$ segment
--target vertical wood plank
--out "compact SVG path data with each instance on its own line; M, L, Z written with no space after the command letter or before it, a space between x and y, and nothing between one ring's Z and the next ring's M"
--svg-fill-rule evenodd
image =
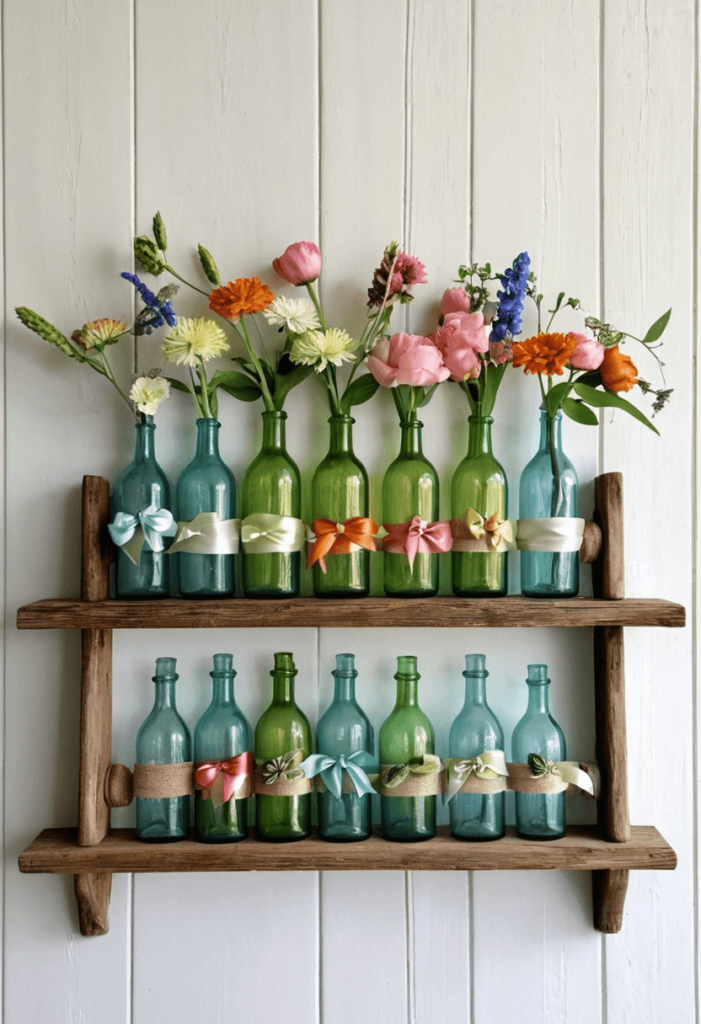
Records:
M79 845L89 846L98 844L106 834L110 823L110 810L105 799L104 782L111 760L112 706L112 630L82 630L82 674L80 723L81 750L79 794L79 822L78 839Z
M470 993L472 981L470 967L468 872L410 872L409 926L411 930L413 963L409 996L412 1012L410 1020L418 1022L449 1021L453 1024L467 1024L470 1020Z
M598 820L604 834L612 841L625 842L630 839L627 787L627 754L625 708L625 673L623 627L595 627L594 632L594 646L596 689L596 745L597 761L602 775L602 791L598 806Z

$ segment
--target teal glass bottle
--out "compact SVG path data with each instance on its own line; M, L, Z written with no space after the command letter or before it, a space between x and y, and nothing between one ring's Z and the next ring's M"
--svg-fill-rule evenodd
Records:
M466 669L463 673L465 680L465 702L462 710L454 721L449 734L449 757L474 758L487 751L504 751L504 735L500 724L488 704L486 697L486 657L482 654L466 655ZM449 802L451 832L458 839L474 841L486 841L500 839L505 833L505 792L486 794L456 793Z
M187 726L177 711L175 695L175 684L178 678L175 658L157 658L156 665L154 706L138 731L136 743L136 762L140 764L167 765L192 761L192 747L190 734ZM140 840L158 842L178 841L187 837L190 824L190 795L180 797L158 798L135 798L136 810L136 834Z
M451 517L464 521L467 509L472 508L486 519L495 515L502 521L508 518L508 488L505 470L492 454L492 417L472 415L469 420L468 453L454 472L451 489ZM452 590L456 596L473 597L504 597L508 590L508 552L486 551L452 551Z
M261 450L245 473L242 488L242 518L258 513L264 513L301 518L301 483L299 469L286 450L285 430L286 412L266 412L262 413L263 425L263 441ZM247 553L245 545L242 545L242 571L244 592L247 597L281 598L298 596L300 588L300 552Z
M273 682L273 700L260 719L255 729L255 755L258 763L265 762L295 750L302 750L301 761L313 753L313 733L308 719L295 703L294 682L297 673L291 653L276 653L274 657ZM312 794L285 796L267 796L259 793L256 797L257 838L266 841L283 842L304 839L310 835Z
M415 419L407 423L401 423L401 436L400 453L384 474L382 490L383 524L407 524L416 515L428 522L438 521L439 499L439 483L435 469L422 453L422 423ZM389 597L433 597L438 591L438 554L425 552L417 553L412 571L406 556L402 553L391 554L384 552L384 592Z
M224 463L219 454L219 422L211 417L196 420L197 437L195 457L183 471L177 483L177 505L181 521L189 522L201 513L217 513L223 521L234 518L236 490L234 475ZM235 593L234 554L201 554L182 552L177 555L179 590L182 597L193 598L226 597Z
M253 751L253 737L250 724L236 703L234 685L233 654L218 654L213 657L213 670L210 674L213 682L212 701L197 723L194 735L194 756L196 765L226 762L242 754ZM205 791L195 790L195 823L198 836L203 842L214 843L235 842L248 837L247 818L248 800L233 794L228 801L222 802L223 794L219 792L224 780L224 772L220 771L213 787Z
M434 732L430 722L418 705L418 674L416 656L399 656L398 661L396 702L393 711L381 727L379 741L380 766L419 763L425 754L433 754L435 745ZM382 795L381 800L382 837L395 841L418 841L432 838L436 833L436 796L386 796Z
M330 441L328 453L316 469L312 481L312 519L329 519L335 523L342 523L353 517L367 517L369 513L369 491L367 471L353 453L352 428L354 421L350 416L333 415L330 419ZM332 554L325 557L326 573L316 561L313 567L314 594L319 597L363 597L368 595L370 586L370 552L362 548L347 554Z
M317 728L317 742L318 752L335 758L352 755L360 751L374 754L374 732L370 721L357 702L355 694L355 680L358 674L354 668L354 654L338 654L336 658L337 668L333 671L334 681L334 699L329 708L319 721ZM338 800L330 791L318 794L319 834L324 840L348 842L364 840L372 834L372 797L368 794L360 795L356 792L344 793Z
M541 410L541 426L539 450L523 471L520 482L519 516L523 518L578 517L578 477L573 465L562 450L561 437L562 413L558 411L554 418L549 417L545 410ZM521 589L525 596L536 598L562 598L577 596L579 588L579 552L530 552L521 550L520 555Z
M528 754L535 753L547 760L561 762L566 759L566 744L563 732L549 711L548 690L550 682L546 665L535 664L528 666L528 707L526 713L516 726L512 736L512 760L517 763L528 763ZM553 794L526 794L517 792L515 796L517 833L523 838L534 840L554 840L565 836L566 814L565 793Z
M112 522L117 513L122 512L134 515L152 505L173 512L170 486L166 476L156 460L154 432L156 428L152 416L144 416L144 421L136 424L136 439L134 459L120 474L115 482L110 501L110 518ZM138 564L134 564L122 550L118 549L116 560L116 597L121 598L141 599L164 598L170 596L170 565L166 551L156 552L144 546ZM164 549L172 542L164 537Z

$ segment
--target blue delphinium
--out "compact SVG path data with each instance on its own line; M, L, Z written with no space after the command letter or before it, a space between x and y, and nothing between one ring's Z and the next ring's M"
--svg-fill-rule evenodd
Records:
M151 333L152 329L160 327L165 323L172 327L176 327L177 321L169 296L177 290L177 286L168 286L160 292L158 296L154 295L136 275L128 272L122 272L120 276L133 284L148 310L142 310L137 319L134 333Z
M530 268L530 258L527 252L523 252L514 260L511 268L507 268L503 275L498 275L504 289L496 293L499 302L492 326L491 341L503 342L508 333L513 337L519 333L522 323L522 318Z

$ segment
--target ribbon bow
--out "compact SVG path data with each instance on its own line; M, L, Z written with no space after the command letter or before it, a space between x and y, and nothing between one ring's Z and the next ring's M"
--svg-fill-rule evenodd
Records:
M307 568L311 568L317 560L323 573L327 572L324 558L328 554L349 554L354 544L371 551L377 551L373 536L380 528L373 520L366 517L352 517L341 524L328 519L315 519L313 523L314 540L309 553Z
M473 508L467 507L465 518L469 532L477 541L484 538L493 551L498 548L502 541L508 546L514 546L514 536L512 524L509 520L502 520L495 514L485 517Z
M281 553L291 553L303 550L305 538L305 527L302 520L289 516L285 516L269 513L258 513L247 516L241 523L241 540L246 554Z
M364 768L368 768L378 772L379 767L372 755L365 751L361 750L349 756L342 755L336 759L326 754L313 754L300 764L300 769L304 771L306 778L310 779L319 774L327 788L338 801L342 795L343 772L346 771L359 796L367 794L372 796L376 791L372 785Z
M446 789L444 793L444 799L446 803L457 793L472 774L481 779L494 779L500 777L508 777L508 770L506 766L505 757L503 751L485 751L475 757L467 759L451 758L443 762L446 770Z
M174 541L167 553L188 553L208 555L224 555L237 553L239 549L239 536L240 520L235 519L223 520L217 512L202 512L188 522L178 522Z
M398 524L383 524L388 534L384 541L384 550L389 553L396 554L406 554L412 572L417 553L440 553L449 551L452 546L452 535L450 524L445 521L428 522L415 515L408 523Z
M209 790L213 789L216 781L221 775L223 792L223 803L228 802L235 793L243 786L246 779L253 773L253 756L250 750L224 761L214 762L204 762L197 765L195 772L196 789ZM214 793L211 793L212 798L214 801ZM215 806L219 805L215 799Z
M579 768L578 764L573 762L566 762L558 763L531 752L528 756L528 764L534 777L539 777L551 775L561 779L568 784L572 784L594 797L594 785L591 776Z
M123 512L116 513L113 523L108 525L108 530L114 544L122 549L127 556L134 564L138 565L144 544L154 552L162 552L165 546L162 538L166 536L171 537L176 534L176 524L170 511L152 504L134 515Z

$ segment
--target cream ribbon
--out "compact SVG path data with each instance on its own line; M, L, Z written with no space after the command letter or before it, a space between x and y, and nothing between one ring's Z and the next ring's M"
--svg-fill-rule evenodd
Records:
M593 766L586 766L590 769L586 772L580 763L571 761L555 762L542 759L545 766L545 771L534 772L530 764L508 763L509 779L508 788L520 793L535 794L544 794L573 793L573 786L596 799L599 797L600 779L598 771L592 771Z
M419 797L437 795L442 792L445 780L441 760L437 755L425 754L420 764L381 764L377 783L372 779L383 797Z
M236 519L223 520L217 512L202 512L188 522L178 521L175 539L168 552L169 554L178 553L189 553L203 555L232 555L239 552L239 544L240 520Z
M446 773L446 787L443 800L447 803L456 793L483 794L502 792L507 789L507 778L509 774L503 750L485 751L473 758L450 758L442 762Z
M292 517L266 513L256 513L248 516L241 521L240 536L244 554L283 553L299 552L304 551L306 527L302 520Z
M534 552L579 552L582 543L585 523L584 518L562 517L546 517L546 518L517 519L517 528L516 545L519 550Z

